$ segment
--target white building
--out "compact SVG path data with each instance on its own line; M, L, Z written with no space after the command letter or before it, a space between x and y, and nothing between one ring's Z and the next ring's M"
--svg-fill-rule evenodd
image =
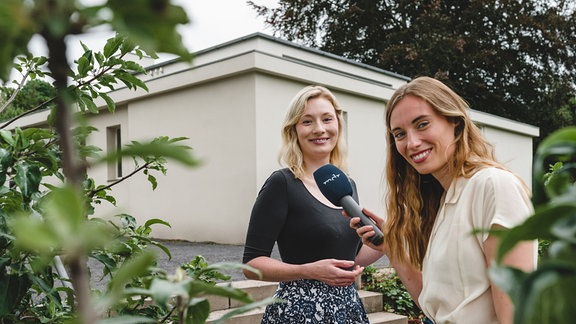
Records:
M382 183L385 159L385 139L384 110L386 101L398 87L408 81L406 77L261 34L257 33L195 53L192 64L172 61L150 67L150 73L143 77L150 92L120 89L109 94L117 103L116 113L108 113L103 102L101 114L91 117L91 123L100 130L90 137L88 144L113 150L118 139L124 144L160 136L189 138L186 144L193 148L193 154L204 162L199 168L190 169L169 161L167 176L157 174L158 187L154 192L143 174L117 185L111 194L118 200L118 208L103 207L100 213L125 213L135 216L141 224L149 218L159 218L171 223L171 228L158 225L152 228L155 238L231 244L243 244L252 205L262 184L274 169L278 169L277 154L281 143L280 128L290 100L302 87L312 84L324 85L334 93L346 112L350 171L358 187L361 205L379 214L384 215ZM495 144L498 158L531 184L532 140L539 132L535 127L473 110L471 116L482 128L488 139ZM88 170L98 184L106 184L118 179L118 164ZM42 124L47 114L40 113L28 117L17 126ZM132 172L132 162L126 159L121 166L122 177Z

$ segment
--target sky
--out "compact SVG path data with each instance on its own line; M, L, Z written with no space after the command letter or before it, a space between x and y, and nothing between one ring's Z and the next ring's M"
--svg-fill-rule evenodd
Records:
M171 0L174 4L182 6L186 10L191 23L187 25L179 27L179 31L183 39L183 43L190 52L194 52L257 32L272 34L271 30L265 28L262 17L257 17L256 11L247 6L246 0ZM69 57L74 59L82 54L80 40L89 47L101 51L106 41L112 34L106 31L97 31L71 38L68 42L69 52ZM34 55L46 55L45 47L41 38L35 37L28 46ZM279 0L253 0L257 4L275 8ZM85 0L87 1L98 2L97 0Z
M194 51L218 44L256 32L260 32L271 34L271 30L264 28L263 17L257 17L256 11L248 7L245 0L173 0L173 2L185 7L192 22L191 26L186 29L189 34L183 35L185 44L190 50ZM276 7L278 0L252 0L257 4L272 7Z

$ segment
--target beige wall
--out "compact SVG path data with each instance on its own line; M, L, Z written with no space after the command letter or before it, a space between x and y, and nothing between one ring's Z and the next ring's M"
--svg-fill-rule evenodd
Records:
M382 176L385 159L384 105L395 89L406 82L408 78L356 63L325 53L305 48L264 35L256 34L197 53L193 64L170 62L151 67L151 74L142 78L147 82L150 92L120 89L109 94L120 108L113 114L104 111L90 120L100 131L89 137L89 143L106 149L108 139L106 128L120 124L123 144L159 136L188 137L186 144L193 148L193 154L203 162L201 166L190 169L169 161L167 176L157 173L158 187L154 192L144 175L140 174L114 188L112 194L119 202L118 207L104 206L98 209L99 217L120 213L132 214L141 224L152 217L169 221L171 228L155 225L152 233L156 238L234 244L243 244L252 205L260 188L271 172L279 168L277 156L281 141L280 128L290 100L303 87L310 84L322 84L332 90L347 114L350 173L358 185L361 205L379 214L384 215ZM486 135L496 146L498 155L530 183L532 136L537 136L537 128L475 112L472 117L482 126ZM106 165L89 171L98 184L110 184ZM22 123L29 125L41 122L43 116L35 114ZM125 175L134 168L129 159L122 162Z
M471 116L474 121L481 127L484 135L494 146L496 157L501 163L503 163L523 179L530 188L532 184L533 144L533 138L539 136L539 128L478 111L472 111Z
M155 226L154 232L157 237L195 241L217 241L225 243L240 243L239 229L245 228L245 222L238 212L246 209L245 201L253 199L256 155L255 145L254 98L254 75L240 75L212 83L208 83L127 103L127 120L122 126L125 145L131 140L141 141L159 136L178 137L187 137L185 144L193 148L193 155L201 160L201 165L193 170L169 161L167 176L155 172L158 183L157 189L153 191L145 176L140 174L125 182L119 190L115 189L124 199L119 201L118 208L142 221L153 218L167 220L172 227ZM96 127L104 129L112 123L108 118L98 118L93 121ZM98 182L105 181L103 167L92 171ZM100 132L89 139L95 144L104 143L104 133ZM132 161L124 161L125 175L132 169ZM113 116L105 113L99 116Z

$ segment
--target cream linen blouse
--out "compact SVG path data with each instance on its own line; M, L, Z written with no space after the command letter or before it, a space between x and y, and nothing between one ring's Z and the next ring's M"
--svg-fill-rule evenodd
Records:
M481 324L498 323L493 305L486 263L483 252L483 243L488 237L487 233L472 234L473 229L487 229L496 224L509 228L521 223L534 212L530 198L519 180L512 173L491 167L482 169L470 178L458 178L453 181L441 204L432 232L423 264L423 287L419 298L419 302L425 314L436 323L452 323Z

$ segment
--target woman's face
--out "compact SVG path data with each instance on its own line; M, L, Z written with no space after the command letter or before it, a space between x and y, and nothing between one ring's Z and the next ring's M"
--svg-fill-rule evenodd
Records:
M336 145L338 140L339 133L338 126L338 121L334 107L328 99L321 97L316 97L308 100L302 116L296 125L296 131L300 147L305 158L320 159L326 159L325 163L329 162L330 154Z
M435 110L424 100L418 97L407 95L396 104L390 116L390 126L397 150L412 167L420 174L432 174L446 189L452 180L447 171L448 159L453 156L455 148L453 144L455 140L455 124L451 123L442 115Z

